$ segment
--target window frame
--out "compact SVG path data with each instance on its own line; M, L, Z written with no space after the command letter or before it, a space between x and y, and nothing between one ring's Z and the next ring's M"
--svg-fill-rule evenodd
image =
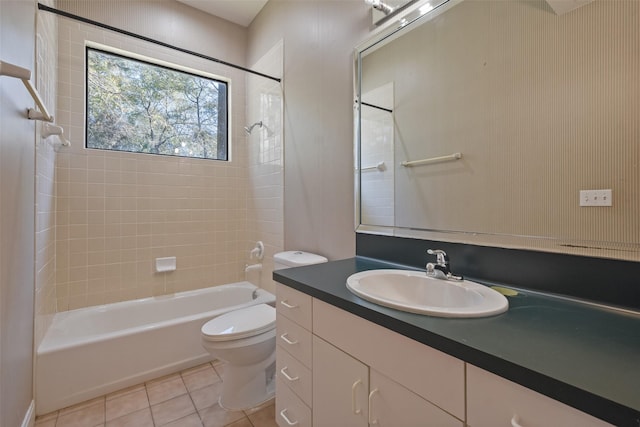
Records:
M84 115L84 148L90 150L99 150L111 152L151 155L187 159L206 160L232 162L232 101L231 97L232 87L232 80L229 78L189 67L150 57L132 52L93 42L85 41L84 52L84 97L85 103L83 111ZM176 154L156 153L138 151L122 150L88 146L89 120L89 50L96 51L128 60L185 74L218 82L225 85L226 89L224 118L226 127L225 150L226 158L216 158L192 156Z

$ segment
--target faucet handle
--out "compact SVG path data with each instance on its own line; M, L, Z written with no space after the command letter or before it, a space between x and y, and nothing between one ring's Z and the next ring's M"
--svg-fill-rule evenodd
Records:
M436 255L436 260L437 264L443 265L447 265L449 262L449 258L445 251L438 249L432 250L434 249L428 249L426 252L431 255Z

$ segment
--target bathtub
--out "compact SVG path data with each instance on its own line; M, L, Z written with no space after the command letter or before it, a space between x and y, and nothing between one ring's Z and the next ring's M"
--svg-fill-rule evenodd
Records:
M235 283L169 295L122 302L58 313L37 350L36 359L36 413L40 415L130 386L209 361L212 357L201 345L200 329L205 322L231 310L261 303L274 304L274 295L247 282Z

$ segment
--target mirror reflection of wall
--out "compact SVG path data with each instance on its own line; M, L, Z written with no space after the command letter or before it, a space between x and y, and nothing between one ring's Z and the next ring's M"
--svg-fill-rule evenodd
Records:
M374 224L382 226L395 226L394 215L394 130L393 107L393 83L389 83L362 94L361 100L361 136L362 146L360 187L361 203L360 212L362 224Z
M394 89L395 227L406 229L457 231L492 235L533 236L637 251L640 238L640 101L640 2L633 0L597 0L558 16L545 0L465 0L378 48L366 50L362 56L362 94L393 81ZM613 189L613 207L579 207L579 191L588 189ZM398 166L399 162L447 155L459 151L465 156L459 161L408 168ZM362 158L369 156L365 127L363 123Z

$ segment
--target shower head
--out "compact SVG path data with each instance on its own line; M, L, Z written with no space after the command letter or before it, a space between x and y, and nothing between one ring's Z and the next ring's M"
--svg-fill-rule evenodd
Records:
M251 134L254 127L257 126L262 127L263 125L262 121L258 121L260 122L253 123L252 125L244 127L245 132L249 135Z

